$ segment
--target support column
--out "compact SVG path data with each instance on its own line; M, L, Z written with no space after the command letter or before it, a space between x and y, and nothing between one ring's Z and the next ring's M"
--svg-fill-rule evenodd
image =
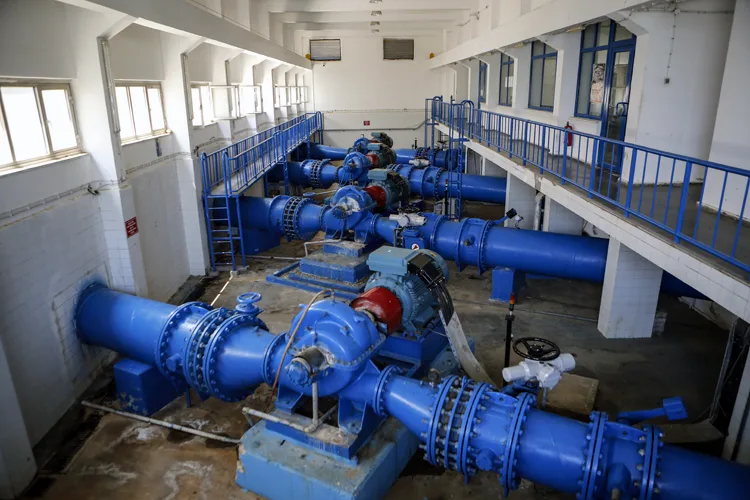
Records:
M646 338L652 335L663 270L614 238L610 238L598 321L598 329L606 338Z
M491 176L495 177L508 178L507 171L498 165L487 158L483 156L483 161L481 167L481 175L486 176Z
M513 175L507 175L505 210L509 210L513 207L522 218L520 222L515 219L510 219L505 222L505 227L518 227L522 229L534 230L534 219L536 204L536 196L537 192L535 188L530 186Z
M724 444L723 458L727 460L732 460L746 465L750 465L750 355L746 361L737 394L734 407L728 429L727 437Z
M0 428L2 428L2 438L0 438L0 499L10 499L18 497L26 487L33 479L36 472L36 465L22 414L2 343L0 343L0 392L3 396L3 401L0 405Z
M542 231L549 232L577 235L581 235L583 228L583 219L574 213L547 196L545 199L545 205Z

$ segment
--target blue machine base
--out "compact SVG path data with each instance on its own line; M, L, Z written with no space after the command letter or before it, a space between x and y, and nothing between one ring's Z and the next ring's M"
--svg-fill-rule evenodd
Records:
M526 278L525 273L511 268L502 268L498 267L493 269L492 274L492 290L490 300L506 302L509 302L511 294L519 292L526 284Z
M285 500L293 498L297 500L373 500L383 498L417 449L419 440L394 418L389 418L374 434L361 453L362 459L356 464L348 464L314 452L291 441L286 437L267 429L265 422L260 422L244 434L240 447L236 476L236 483L242 488L272 500Z
M396 419L388 417L352 460L343 460L323 451L330 448L326 443L339 444L348 438L353 439L356 435L347 435L334 426L323 424L312 436L321 442L314 446L295 441L288 436L275 432L264 420L258 423L245 433L241 441L235 482L244 490L250 491L272 500L376 500L384 497L418 448L419 440ZM429 365L439 371L443 377L457 372L458 364L449 347L445 347ZM297 421L303 425L308 425L309 419ZM469 339L473 351L474 341Z
M123 359L115 364L114 371L118 398L122 410L145 416L150 416L175 399L180 393L170 381L162 375L156 367L129 359Z

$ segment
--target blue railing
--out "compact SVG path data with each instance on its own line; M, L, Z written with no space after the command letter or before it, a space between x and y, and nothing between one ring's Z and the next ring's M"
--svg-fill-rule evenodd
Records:
M542 123L483 110L472 109L470 116L462 119L463 105L433 100L426 100L427 121L443 123L452 130L460 130L473 140L505 154L522 165L537 167L542 174L549 174L559 179L560 183L575 186L588 196L620 211L624 217L636 219L671 238L675 243L687 243L745 272L750 273L750 247L743 221L750 184L750 172L729 166ZM744 194L737 220L723 215L727 187ZM711 212L703 211L706 181L709 177L721 185L721 195Z

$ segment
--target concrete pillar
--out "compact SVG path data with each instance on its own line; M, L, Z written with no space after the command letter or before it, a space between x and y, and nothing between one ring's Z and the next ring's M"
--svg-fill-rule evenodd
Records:
M489 55L478 56L479 59L487 64L487 84L486 93L487 101L483 107L487 109L493 109L498 105L499 99L500 70L501 56L501 52L495 52Z
M487 158L483 156L483 162L481 166L481 175L497 177L505 178L508 177L507 171Z
M36 472L36 465L24 421L2 343L0 343L0 393L4 399L0 405L0 428L2 428L2 438L0 438L0 499L10 499L18 497L26 487L33 479Z
M548 195L545 199L544 219L542 227L543 231L549 232L578 235L582 235L583 226L584 222L582 218L553 200Z
M468 99L472 101L477 108L479 104L478 99L479 86L478 81L480 60L475 58L472 59L459 63L468 69Z
M118 120L115 115L114 82L110 69L106 64L109 58L107 41L134 20L120 14L103 14L86 10L72 19L71 44L76 63L77 77L71 84L73 93L76 97L76 112L84 150L90 153L104 184L100 189L100 201L111 279L110 285L117 289L147 297L148 292L140 245L140 236L138 232L126 231L126 227L135 228L135 205L132 190L126 181L125 163L123 159Z
M606 338L642 338L651 337L653 329L663 270L614 238L610 238L598 322L598 329Z
M538 191L534 188L512 175L507 176L506 197L505 208L508 212L512 207L523 219L519 222L514 219L506 220L505 227L518 227L522 229L534 229L534 218L536 203L535 197Z

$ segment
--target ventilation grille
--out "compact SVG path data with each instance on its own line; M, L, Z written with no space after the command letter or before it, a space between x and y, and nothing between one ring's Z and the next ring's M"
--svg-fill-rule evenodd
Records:
M414 39L397 39L385 38L383 41L383 51L385 60L414 60Z
M319 39L317 40L310 40L310 57L312 61L341 61L341 43L340 39Z

